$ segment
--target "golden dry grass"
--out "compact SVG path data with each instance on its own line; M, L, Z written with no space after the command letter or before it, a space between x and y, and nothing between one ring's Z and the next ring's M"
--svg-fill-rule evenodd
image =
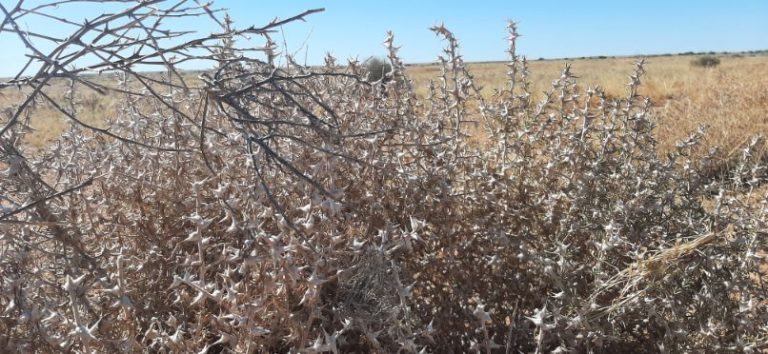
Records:
M36 102L34 108L30 122L32 130L25 139L26 146L35 149L43 148L62 133L69 123L66 116L41 100ZM78 117L85 123L101 127L117 110L121 97L115 94L101 95L92 91L81 90L76 95L78 104ZM12 108L14 105L18 105L30 90L29 88L22 88L21 90L7 89L0 91L0 111ZM59 80L51 84L52 88L46 92L59 102L63 102L68 89L65 81ZM7 117L2 117L4 122Z
M690 61L696 56L664 56L648 58L646 68L647 72L640 93L652 98L659 121L657 134L661 151L667 150L674 146L675 142L686 137L701 125L709 126L706 141L708 145L721 147L725 156L734 152L753 135L768 133L768 56L729 56L721 56L721 65L714 68L704 68L692 66ZM623 58L556 60L541 60L529 62L530 79L534 93L542 92L548 88L553 79L557 78L566 64L570 64L582 87L600 86L611 96L620 96L625 94L628 77L637 58ZM42 148L63 131L67 124L66 118L52 108L42 105L36 109L32 122L33 132L29 135L26 143L32 148ZM86 123L99 125L116 113L121 97L117 95L102 96L96 93L82 90L78 94L81 104L80 113ZM471 63L469 68L484 95L490 97L496 88L503 87L506 81L506 63ZM437 65L414 65L409 68L409 75L414 81L417 94L426 95L428 81L437 77L440 71ZM0 108L4 109L19 101L24 92L7 89L0 92ZM67 89L63 82L57 82L59 90L54 90L55 96L62 97Z
M721 65L713 68L703 68L690 65L695 56L661 56L647 59L646 72L640 94L651 97L659 120L658 138L661 151L670 149L677 141L686 137L701 125L709 126L706 142L711 146L720 146L727 155L755 134L768 134L768 56L721 56ZM530 80L533 84L533 93L544 92L553 80L557 78L566 64L570 64L582 87L601 86L609 95L620 96L625 94L629 75L637 58L611 58L605 59L547 60L529 62ZM504 63L478 63L469 65L470 70L486 96L492 95L495 88L502 87L506 81L506 67ZM439 74L439 67L433 65L413 66L409 72L415 83L418 94L426 94L428 81Z
M114 91L104 95L79 85L75 92L77 115L84 123L101 128L107 128L107 122L113 119L118 115L122 100L126 99L125 95ZM63 132L70 123L68 118L41 98L35 104L30 122L32 131L27 134L24 141L26 148L39 149L47 146ZM21 103L26 96L31 90L28 86L19 90L8 88L0 91L0 113ZM69 89L68 80L53 80L46 93L67 109L72 109L66 99ZM116 78L110 75L104 75L91 80L109 87L115 87ZM194 85L197 81L197 73L188 73L190 84ZM136 90L142 87L137 83L133 83L131 87ZM8 119L0 114L0 123ZM158 73L157 78L163 80L162 76Z

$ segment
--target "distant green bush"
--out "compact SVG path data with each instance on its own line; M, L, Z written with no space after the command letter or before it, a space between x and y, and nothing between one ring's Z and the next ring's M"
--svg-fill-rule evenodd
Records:
M381 58L375 57L371 57L365 61L364 65L365 79L370 82L378 81L386 77L386 75L392 71L392 67L390 63L385 60Z
M701 67L714 67L719 65L720 63L720 59L716 57L712 56L702 56L692 60L691 65Z

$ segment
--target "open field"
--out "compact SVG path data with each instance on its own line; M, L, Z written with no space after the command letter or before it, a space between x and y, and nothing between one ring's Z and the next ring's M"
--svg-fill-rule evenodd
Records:
M721 64L713 68L691 66L691 61L699 56L677 55L673 56L657 56L647 59L646 72L639 93L652 99L658 124L657 135L660 149L664 151L674 147L675 142L685 138L700 126L707 126L706 145L719 146L727 157L745 143L753 134L768 134L768 55L745 56L739 55L721 55ZM533 93L539 93L549 89L549 83L558 77L566 64L570 64L582 88L598 85L610 95L618 97L626 94L629 74L638 58L620 58L557 60L537 60L528 62ZM35 131L28 136L28 145L37 148L44 147L60 134L67 125L65 116L44 104L36 109L32 127ZM115 94L103 96L90 91L80 94L81 118L88 123L103 126L105 118L116 115L121 97ZM495 90L504 86L506 81L506 63L469 63L469 68L485 97L491 98ZM437 65L420 64L408 67L408 74L414 82L416 94L426 96L428 80L437 80L440 70ZM21 97L21 92L5 91L0 96L0 107L10 105ZM59 81L58 93L62 98L67 87ZM196 82L195 75L190 75L190 82ZM114 80L106 77L101 80Z
M728 154L755 134L768 134L768 55L748 56L723 55L719 66L712 68L704 68L691 65L691 61L699 56L678 55L647 58L646 71L639 93L652 99L659 125L657 134L661 150L668 150L673 147L676 141L683 139L702 125L707 126L707 144L720 147ZM550 88L550 82L558 77L566 64L571 64L573 73L583 88L600 85L611 96L624 96L627 92L628 76L638 58L609 58L605 59L541 60L529 61L530 80L533 85L532 92L539 93ZM483 90L484 95L490 97L496 88L505 86L507 69L504 63L469 64L469 69ZM418 65L410 68L409 73L415 82L418 94L426 94L426 83L439 75L439 67L432 65Z

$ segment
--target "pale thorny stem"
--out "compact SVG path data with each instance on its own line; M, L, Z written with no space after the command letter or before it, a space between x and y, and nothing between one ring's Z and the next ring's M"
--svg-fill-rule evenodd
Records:
M517 70L518 66L518 58L516 52L516 44L518 36L517 30L517 26L515 22L509 21L507 26L509 34L508 35L508 48L509 64L507 64L509 69L507 73L508 77L509 91L509 96L513 107L516 93L516 86L518 78ZM501 158L503 162L501 172L503 176L506 173L508 166L507 162L508 158L509 143L512 120L509 110L509 107L504 106L503 134L501 143L503 144Z

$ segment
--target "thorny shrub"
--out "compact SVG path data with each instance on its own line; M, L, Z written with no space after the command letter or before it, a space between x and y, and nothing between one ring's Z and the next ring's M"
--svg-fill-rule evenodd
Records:
M567 66L540 100L533 100L525 59L515 54L516 27L510 23L508 84L490 98L482 98L459 54L458 40L443 26L431 28L448 43L439 60L443 68L423 100L415 96L390 34L386 42L394 79L383 86L366 84L360 63L338 66L331 57L322 68L306 68L292 62L277 68L272 54L264 61L246 59L225 40L218 69L203 75L203 87L188 91L173 85L144 96L125 94L118 112L108 113L110 131L90 130L75 121L50 149L23 157L24 124L15 125L2 138L3 181L0 185L4 213L0 227L0 346L5 352L408 352L619 352L754 352L766 347L768 327L761 260L766 244L766 203L742 204L736 196L765 182L764 168L750 153L762 140L753 140L728 179L714 179L700 172L711 170L712 159L689 159L703 133L697 132L664 157L657 154L651 103L636 93L644 72L642 60L631 74L626 97L609 100L598 87L582 89ZM69 100L60 108L77 118L76 90L84 88L73 81ZM131 74L117 75L126 93L132 87Z

